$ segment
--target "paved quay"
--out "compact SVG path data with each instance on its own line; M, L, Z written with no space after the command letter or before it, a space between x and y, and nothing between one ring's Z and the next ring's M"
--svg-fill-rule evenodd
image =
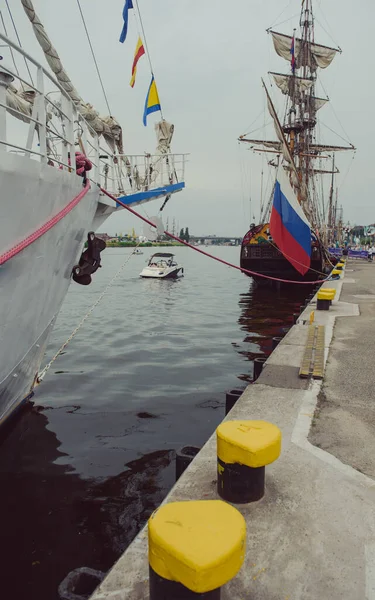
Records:
M252 504L235 506L245 518L247 526L247 546L245 562L236 577L222 588L222 600L375 600L375 447L374 390L375 370L373 363L375 344L375 264L360 263L350 260L342 280L328 283L324 287L336 287L337 293L329 311L317 311L313 300L269 358L259 379L247 388L226 419L260 419L276 424L282 431L282 452L280 458L266 468L266 491L263 499ZM148 600L147 526L124 553L92 596L90 600ZM164 502L218 498L216 490L216 436L213 435L168 495ZM326 369L323 381L298 378L307 336L311 310L315 310L315 323L325 325L325 351Z
M310 436L311 442L329 452L345 463L375 479L375 263L369 263L356 260L351 260L347 267L343 287L340 298L343 302L358 304L360 316L355 319L338 318L335 325L334 340L328 361L318 406Z

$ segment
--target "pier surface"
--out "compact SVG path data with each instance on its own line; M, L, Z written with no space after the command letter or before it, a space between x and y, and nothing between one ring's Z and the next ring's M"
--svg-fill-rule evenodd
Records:
M328 286L337 288L336 298L329 311L315 311L315 322L325 326L325 351L326 367L323 381L299 378L299 371L306 343L310 313L315 307L313 301L268 359L260 378L246 389L226 419L260 419L272 422L282 429L283 441L281 458L266 468L266 493L261 501L248 505L237 506L247 521L247 548L245 562L239 574L222 589L222 600L375 600L375 408L374 399L375 377L375 265L350 260L347 266L344 279ZM123 554L94 594L91 600L148 600L147 526ZM216 438L214 434L168 495L165 502L216 498Z

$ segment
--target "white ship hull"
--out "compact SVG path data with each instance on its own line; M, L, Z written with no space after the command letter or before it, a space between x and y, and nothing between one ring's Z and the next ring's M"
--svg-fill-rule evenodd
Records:
M99 205L100 193L97 185L93 187L68 214L40 238L0 267L0 425L14 411L31 392L35 376L40 366L52 327L70 285L72 266L77 263L89 230L93 228L96 212L100 223L113 209ZM82 178L17 154L2 153L0 168L0 255L24 239L61 210L82 190Z
M120 143L118 128L113 129L92 110L90 114L97 125L97 130L85 120L65 88L48 71L17 45L0 33L0 42L26 61L31 71L31 95L27 95L28 84L3 61L0 66L0 426L30 395L48 343L48 338L70 284L73 266L78 264L89 231L95 231L120 205L100 192L100 186L120 196L122 204L136 205L155 199L168 197L184 188L185 155L173 155L162 144L166 126L161 127L157 155L113 155L113 148ZM82 175L85 167L92 183L90 189L83 194L83 178L76 174L76 168ZM103 147L103 127L111 144ZM40 23L32 11L31 15L39 27ZM79 104L81 111L86 112L86 108Z

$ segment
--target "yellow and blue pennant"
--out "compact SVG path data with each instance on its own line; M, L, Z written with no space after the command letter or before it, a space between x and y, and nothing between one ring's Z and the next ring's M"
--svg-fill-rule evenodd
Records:
M152 113L157 111L161 111L161 107L157 89L155 81L153 74L146 98L143 119L143 124L147 127L147 116Z

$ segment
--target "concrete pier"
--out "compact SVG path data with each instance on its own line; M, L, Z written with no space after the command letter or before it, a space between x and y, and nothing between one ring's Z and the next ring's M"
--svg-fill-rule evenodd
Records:
M375 600L375 320L375 265L353 261L348 262L343 279L324 284L337 289L336 296L329 311L316 311L316 304L313 300L269 358L258 381L247 388L225 419L260 419L276 424L282 431L282 450L280 458L268 467L266 473L265 496L259 502L235 506L245 518L247 525L247 548L245 562L239 574L222 589L222 600ZM93 595L91 600L148 600L148 563L147 532L145 528L121 557ZM214 433L164 501L217 499L216 482L216 437ZM325 325L325 371L323 381L299 378L299 371L307 338L310 315L314 309L315 324Z

